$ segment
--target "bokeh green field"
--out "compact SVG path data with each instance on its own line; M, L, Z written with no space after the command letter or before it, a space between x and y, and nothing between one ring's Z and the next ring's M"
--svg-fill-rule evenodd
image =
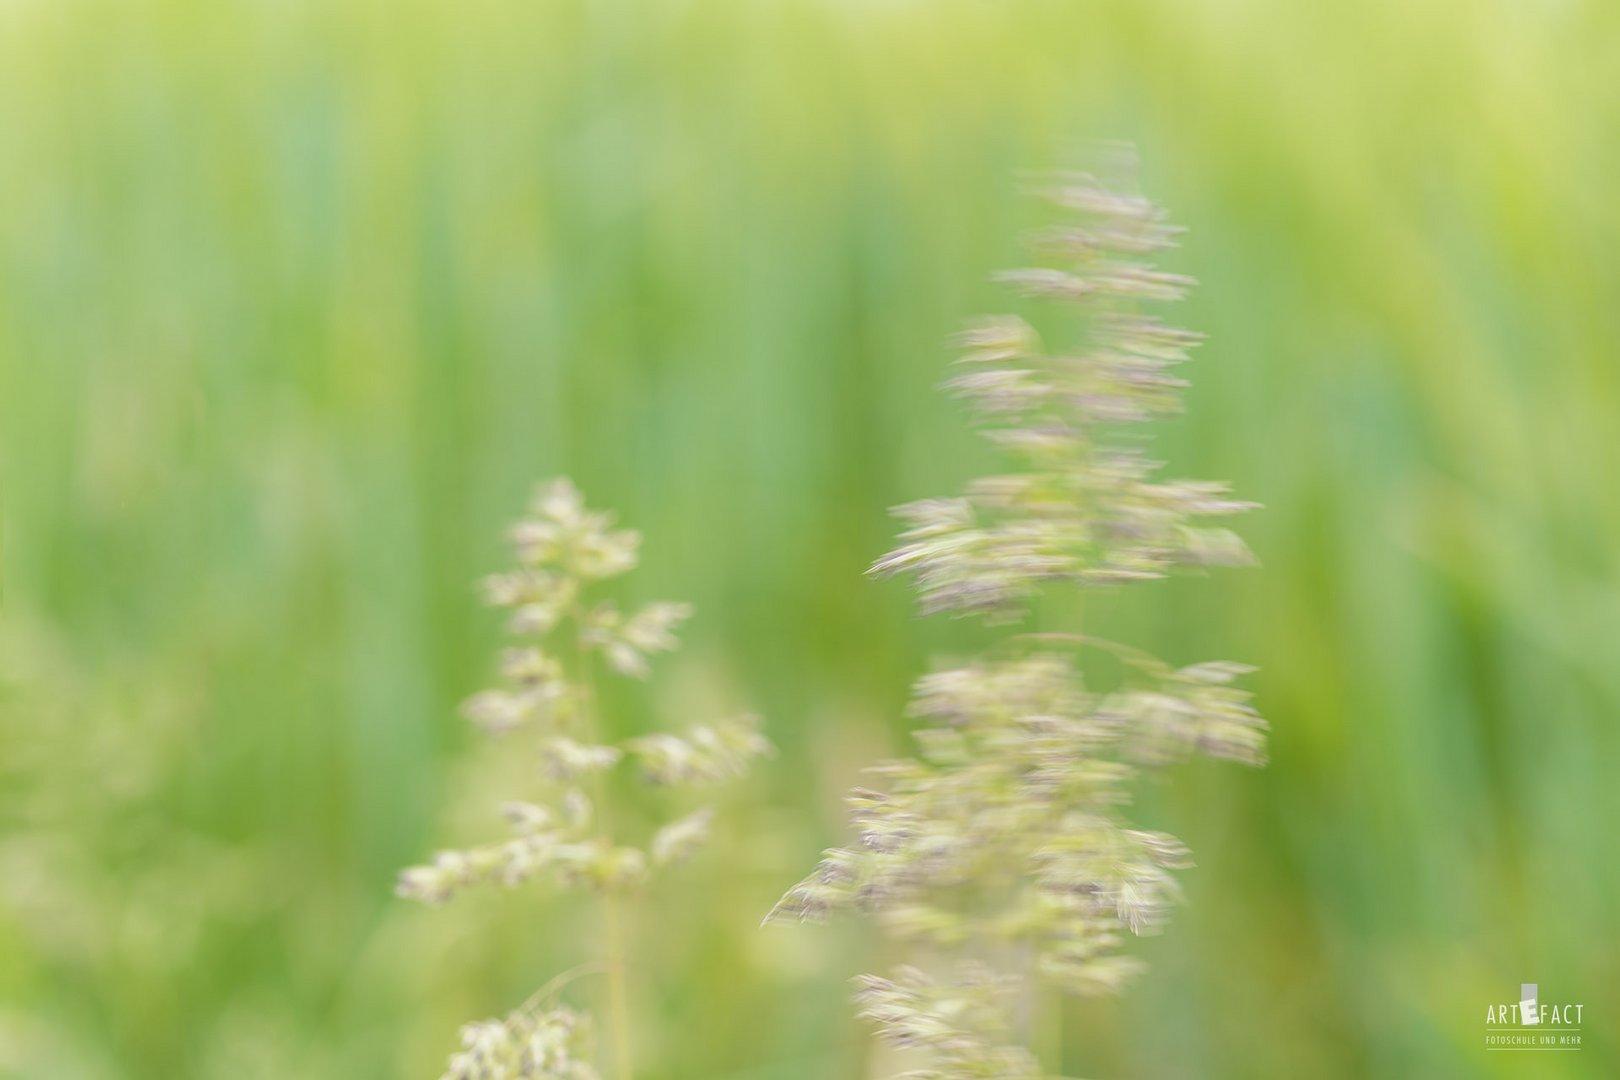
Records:
M1226 478L1268 508L1241 523L1265 567L1124 590L1087 611L1088 626L1181 660L1245 659L1273 731L1270 767L1186 766L1143 793L1143 820L1185 837L1200 859L1173 927L1140 945L1153 970L1123 1000L1068 1007L1066 1071L1091 1077L1604 1077L1620 1074L1620 87L1620 6L1596 0L998 2L797 0L137 3L18 0L0 6L0 1071L5 1080L310 1080L435 1076L462 1020L500 1013L592 947L589 916L544 890L421 910L389 894L400 865L488 831L500 793L472 776L479 752L455 705L488 678L499 627L469 585L504 559L499 535L537 479L562 473L647 536L630 595L694 601L686 648L612 704L624 729L746 706L763 713L781 754L731 799L716 848L666 881L635 925L638 1077L728 1080L864 1076L871 1054L844 981L882 950L861 925L759 929L759 917L842 831L839 796L865 763L904 747L907 684L933 660L986 640L974 625L915 618L905 585L861 577L891 539L890 504L955 490L987 457L938 386L960 320L1004 305L988 273L1014 263L1031 216L1020 179L1088 137L1137 141L1145 189L1191 229L1173 264L1204 282L1178 316L1212 338L1193 364L1189 414L1161 434L1174 472ZM1483 1015L1527 982L1586 1009L1583 1051L1486 1051Z

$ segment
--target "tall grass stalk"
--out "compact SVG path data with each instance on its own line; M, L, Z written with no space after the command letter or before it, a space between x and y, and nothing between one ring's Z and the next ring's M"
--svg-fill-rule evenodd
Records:
M431 864L410 868L399 877L399 894L435 904L470 886L489 883L515 887L538 877L589 891L600 904L603 959L573 969L549 983L506 1017L469 1024L462 1029L462 1049L451 1056L444 1080L514 1080L537 1077L595 1080L586 1015L555 1000L576 976L605 974L612 1071L619 1080L632 1080L634 1069L625 933L626 908L654 870L685 859L705 838L711 811L706 807L667 823L639 846L622 843L616 832L608 770L633 759L643 780L657 786L701 786L738 777L769 747L751 716L695 726L683 734L650 733L615 743L603 742L595 677L597 667L635 679L649 675L649 656L675 648L674 629L691 613L685 604L651 603L630 614L588 595L593 586L635 567L639 535L614 528L610 515L590 512L567 480L542 487L528 517L511 530L518 568L485 580L490 602L511 611L509 630L520 641L501 657L502 685L470 698L464 712L493 736L510 740L515 752L532 753L539 793L535 800L505 804L513 837L470 849L440 852Z
M1005 635L975 661L925 676L916 683L910 713L923 721L917 757L876 766L885 790L856 789L849 798L858 843L828 852L814 873L786 894L769 918L821 919L840 909L868 914L907 946L914 961L889 974L857 978L859 1009L893 1045L927 1053L928 1064L913 1076L954 1080L1038 1077L1062 1072L1061 1013L1041 1001L1041 986L1079 995L1117 994L1143 965L1123 949L1125 937L1158 929L1179 893L1174 871L1190 864L1188 850L1172 835L1138 828L1126 815L1136 775L1198 753L1255 765L1261 761L1264 723L1234 682L1250 668L1225 661L1175 666L1142 651L1068 630ZM923 612L978 616L993 626L1024 622L1045 588L1111 589L1157 579L1176 569L1248 564L1252 556L1235 534L1208 521L1248 510L1219 483L1162 479L1145 450L1148 424L1181 408L1179 366L1200 337L1149 314L1152 305L1181 298L1191 280L1155 268L1148 258L1173 244L1177 233L1157 207L1119 182L1074 172L1046 178L1038 187L1064 219L1035 238L1044 263L999 275L1018 294L1042 304L1051 342L1021 316L983 318L960 336L964 352L948 389L969 403L985 436L1017 463L1018 471L974 480L962 496L900 506L902 541L871 572L913 577ZM1096 680L1077 654L1102 650L1121 673Z

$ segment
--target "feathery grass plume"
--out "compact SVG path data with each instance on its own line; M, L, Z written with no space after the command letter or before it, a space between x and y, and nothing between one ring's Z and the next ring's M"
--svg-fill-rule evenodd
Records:
M489 883L513 888L535 879L590 889L602 904L605 960L562 975L506 1017L465 1025L461 1050L451 1056L443 1080L515 1080L533 1077L595 1080L587 1016L555 1001L572 976L600 971L608 978L614 1071L623 1080L631 1075L621 909L626 897L641 886L653 869L683 860L704 842L712 810L705 808L671 821L638 846L623 843L613 832L602 775L629 759L637 763L637 774L653 785L702 785L739 777L770 747L752 716L700 724L681 734L655 732L608 745L597 733L593 671L598 666L635 679L649 674L649 657L676 648L675 628L691 614L686 604L658 602L625 615L610 602L590 600L591 586L635 568L639 534L614 528L611 516L589 511L567 479L541 486L528 516L510 531L518 566L483 582L488 601L510 611L509 630L517 642L500 656L500 686L474 695L463 708L467 717L492 735L521 741L535 766L536 794L533 801L509 801L503 808L510 832L503 840L437 854L430 863L404 870L397 885L399 896L439 904L468 888Z
M1159 928L1178 892L1174 871L1189 864L1188 850L1172 836L1133 828L1125 812L1134 775L1197 753L1259 765L1265 725L1234 681L1251 669L1225 661L1176 667L1142 652L1073 633L1013 634L977 661L919 679L909 711L920 721L917 756L876 767L885 791L858 789L848 798L857 843L834 851L766 917L820 920L845 909L870 915L938 968L857 979L859 1008L889 1042L931 1052L924 1078L1044 1076L1027 1017L1020 1037L1011 998L1027 1002L1041 982L1083 996L1116 993L1142 966L1122 950L1125 937ZM1145 257L1173 245L1177 231L1147 199L1086 173L1050 177L1041 191L1069 220L1038 238L1049 265L999 275L1019 293L1063 305L1079 339L1055 346L1017 316L982 319L960 336L963 355L946 387L970 404L987 437L1017 462L1017 471L972 482L963 496L900 506L901 545L871 567L874 575L912 574L923 611L983 616L992 624L1017 621L1044 585L1113 586L1162 577L1177 566L1243 565L1253 560L1239 538L1208 521L1250 509L1219 483L1162 479L1142 449L1143 425L1180 408L1178 367L1200 336L1160 322L1145 306L1182 297L1191 280L1154 269ZM1099 690L1084 683L1072 653L1088 646L1112 651L1128 674L1119 686ZM1023 957L1014 972L985 965Z

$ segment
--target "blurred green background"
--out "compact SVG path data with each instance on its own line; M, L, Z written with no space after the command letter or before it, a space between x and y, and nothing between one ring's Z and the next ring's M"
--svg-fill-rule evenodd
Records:
M626 594L696 602L686 647L615 711L624 728L748 705L764 714L782 754L732 798L716 848L665 882L636 925L639 1077L726 1080L863 1076L871 1053L844 982L882 952L860 924L758 930L759 917L843 830L839 797L866 762L905 747L907 684L933 660L987 640L975 625L914 618L906 586L861 577L893 535L888 505L953 490L988 458L937 387L962 318L1006 307L988 273L1019 262L1019 233L1035 220L1019 180L1084 137L1137 141L1145 189L1191 230L1172 262L1204 283L1177 316L1212 337L1191 368L1190 412L1160 437L1174 473L1225 478L1268 508L1240 524L1265 567L1124 590L1097 605L1089 626L1178 660L1245 659L1274 731L1269 769L1189 765L1144 793L1142 819L1186 838L1200 859L1176 923L1139 947L1154 967L1125 999L1068 1007L1067 1072L1108 1077L1613 1076L1620 1068L1620 450L1620 6L1595 0L997 2L796 0L136 3L12 0L0 21L0 1077L38 1080L435 1077L463 1019L500 1014L551 974L589 957L589 914L543 890L422 910L389 895L400 865L493 830L496 801L456 704L488 679L500 628L469 585L505 559L500 536L536 479L563 473L646 535L646 559ZM1485 1051L1483 1014L1525 983L1585 1007L1585 1050Z

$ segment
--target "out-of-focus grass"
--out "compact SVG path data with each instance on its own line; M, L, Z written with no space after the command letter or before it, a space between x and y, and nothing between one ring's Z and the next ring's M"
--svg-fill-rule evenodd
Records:
M1180 920L1143 949L1154 969L1125 1000L1069 1008L1068 1071L1092 1076L1612 1076L1619 1014L1620 410L1619 10L1609 3L1382 0L1341 8L1252 0L1127 3L459 3L14 3L0 6L0 573L0 1076L39 1079L432 1076L461 1019L497 1013L578 955L591 930L536 893L419 912L389 898L393 870L446 838L447 816L477 829L490 794L456 780L470 745L453 705L481 681L497 635L467 583L500 561L498 533L534 478L564 472L649 535L642 588L698 603L687 652L665 662L671 694L620 700L627 723L749 703L767 714L783 755L732 807L719 850L678 877L638 930L643 1077L834 1077L859 1073L865 1049L842 983L868 946L860 928L757 931L757 918L841 828L836 796L864 762L902 746L905 685L931 658L980 640L971 626L913 619L903 587L859 578L889 539L888 504L951 490L985 460L954 407L934 392L958 320L1001 303L986 275L1016 258L1021 170L1051 163L1066 138L1131 138L1142 144L1145 186L1192 230L1177 263L1205 280L1183 317L1213 337L1195 365L1190 415L1163 435L1174 468L1226 478L1270 507L1246 525L1266 569L1137 589L1094 606L1087 622L1180 659L1245 658L1276 729L1268 771L1192 766L1144 795L1143 816L1187 838L1201 858ZM1588 1047L1560 1054L1484 1050L1483 1011L1533 980L1546 1000L1584 1001Z

